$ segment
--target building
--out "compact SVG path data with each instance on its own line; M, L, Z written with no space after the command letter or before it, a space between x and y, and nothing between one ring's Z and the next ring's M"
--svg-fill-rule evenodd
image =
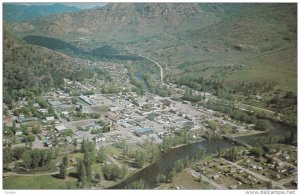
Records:
M95 130L100 129L103 127L97 124L93 124L89 126L89 130Z
M56 119L52 116L50 117L46 117L46 120L49 121L54 121Z
M119 107L111 107L108 109L112 112L118 111L119 109Z
M87 103L87 104L92 105L94 104L94 101L88 97L83 95L80 95L80 99L81 99Z
M48 103L49 101L49 104L55 107L58 106L62 106L63 104L59 101L54 100L56 101L50 101L49 99Z
M154 131L152 128L139 128L134 130L134 134L137 136L147 135L155 132Z
M39 112L43 114L48 113L48 110L46 109L40 108L42 109L38 109L38 113Z
M65 116L68 116L69 114L69 112L67 111L62 111L61 114Z
M65 140L66 142L71 143L72 141L72 137L68 136L65 138Z
M58 125L56 125L55 128L56 131L60 132L68 129L66 128L68 127L66 127L62 124Z
M17 130L15 133L16 136L21 135L23 135L23 131L21 130Z
M103 134L99 134L96 138L95 136L95 141L98 142L105 142L106 140L105 136Z

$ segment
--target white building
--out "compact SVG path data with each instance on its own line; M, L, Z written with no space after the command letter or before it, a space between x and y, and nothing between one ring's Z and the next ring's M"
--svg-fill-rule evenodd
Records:
M58 125L56 125L55 128L56 131L60 132L68 129L66 128L68 127L66 127L62 124Z
M50 117L46 117L46 120L49 121L54 121L56 119L52 116Z

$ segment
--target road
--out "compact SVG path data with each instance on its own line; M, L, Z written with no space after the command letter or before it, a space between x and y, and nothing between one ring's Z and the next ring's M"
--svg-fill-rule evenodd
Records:
M164 81L164 76L163 67L156 61L155 60L145 56L138 54L137 55L141 57L149 60L157 65L160 69L160 78L162 85L164 82L163 79Z
M203 180L209 183L213 186L217 188L218 189L223 190L228 189L222 185L219 184L207 177L200 173L195 171L192 169L190 169L190 170L191 173L194 177L199 178L200 175L202 177L202 181Z

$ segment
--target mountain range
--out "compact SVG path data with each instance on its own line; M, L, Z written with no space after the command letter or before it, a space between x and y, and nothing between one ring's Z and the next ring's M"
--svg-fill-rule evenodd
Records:
M100 8L83 10L77 12L52 15L17 24L8 24L8 30L21 39L29 35L42 36L59 39L71 45L84 51L91 51L106 46L113 48L123 54L143 54L159 61L163 66L166 72L166 80L170 82L177 82L183 77L193 80L206 79L223 83L223 87L230 87L238 86L244 82L266 82L286 91L296 91L297 49L297 4L293 3L280 4L246 3L237 4L223 3L111 3ZM231 67L245 67L242 69Z

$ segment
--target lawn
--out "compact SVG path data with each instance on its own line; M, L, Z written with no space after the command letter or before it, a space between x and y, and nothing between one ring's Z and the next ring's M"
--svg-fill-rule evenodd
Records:
M72 186L76 186L77 179L70 177L67 178L69 179L59 179L54 177L50 175L43 175L39 176L19 176L11 177L4 179L3 180L3 189L67 189L68 184L72 184Z

